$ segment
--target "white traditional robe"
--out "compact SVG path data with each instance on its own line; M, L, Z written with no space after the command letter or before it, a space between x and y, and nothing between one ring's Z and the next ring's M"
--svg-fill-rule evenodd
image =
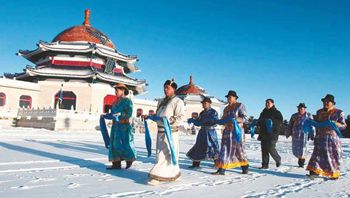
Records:
M156 115L160 117L165 117L169 120L172 130L172 134L174 146L175 155L176 155L177 164L173 166L171 159L170 147L164 132L163 121L157 121L158 129L157 139L156 152L157 157L156 159L156 163L149 173L149 177L156 180L161 181L173 181L181 176L179 165L179 125L183 122L185 109L183 101L179 98L175 96L169 100L165 99L160 100L157 107Z

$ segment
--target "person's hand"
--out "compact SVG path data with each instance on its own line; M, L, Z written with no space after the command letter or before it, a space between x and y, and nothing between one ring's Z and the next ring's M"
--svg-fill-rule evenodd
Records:
M342 126L342 124L338 122L334 121L334 122L336 126L337 128L338 126L338 128Z

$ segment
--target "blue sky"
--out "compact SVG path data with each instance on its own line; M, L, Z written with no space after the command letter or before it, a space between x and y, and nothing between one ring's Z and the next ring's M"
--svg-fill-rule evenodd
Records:
M222 99L229 89L236 90L242 102L246 105L249 115L258 116L262 109L266 98L273 98L286 119L296 110L296 105L300 102L305 102L313 114L322 104L320 99L328 93L334 94L339 108L350 114L350 77L350 1L343 0L333 1L290 0L278 1L274 0L256 1L183 1L58 1L54 0L48 1L0 1L0 72L20 72L29 62L14 54L20 49L34 49L39 40L50 41L60 32L69 27L82 23L85 8L91 9L91 25L107 34L121 52L138 56L140 60L138 64L142 71L131 76L147 80L149 93L140 97L150 99L162 96L162 85L165 80L174 77L180 85L187 84L192 73L195 83L206 89L208 93Z

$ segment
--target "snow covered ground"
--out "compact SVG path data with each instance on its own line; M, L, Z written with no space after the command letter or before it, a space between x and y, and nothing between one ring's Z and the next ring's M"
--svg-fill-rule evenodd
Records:
M261 163L260 146L258 141L247 136L246 148L250 162L251 169L249 175L241 175L239 168L227 171L226 176L214 176L209 174L215 170L212 162L206 162L202 164L202 168L197 170L191 170L187 168L192 162L184 155L195 141L195 136L181 135L181 144L180 164L182 171L182 177L180 181L152 186L147 185L147 175L155 160L155 155L147 159L143 134L135 134L135 143L138 153L138 160L130 170L117 170L109 171L105 169L105 165L109 165L107 158L107 151L104 147L99 131L83 132L58 132L36 129L14 128L6 129L2 128L0 134L0 197L99 197L103 198L114 197L188 197L192 196L205 197L344 197L350 197L350 139L342 139L344 154L342 164L341 178L335 181L318 178L314 180L310 180L305 177L306 171L297 167L297 161L291 153L291 141L281 136L277 146L282 158L282 167L276 168L273 159L270 163L270 170L257 170ZM310 144L309 156L312 150ZM153 136L153 150L155 144Z

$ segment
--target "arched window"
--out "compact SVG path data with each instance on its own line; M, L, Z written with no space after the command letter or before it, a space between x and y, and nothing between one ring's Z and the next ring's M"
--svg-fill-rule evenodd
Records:
M73 108L75 111L76 109L76 95L71 91L58 91L55 96L55 100L54 107L57 108L57 104L60 109L65 109L69 110Z
M19 101L19 107L22 108L31 108L32 106L32 100L31 96L25 95L21 95Z
M5 106L6 102L6 94L2 92L0 92L0 106Z

